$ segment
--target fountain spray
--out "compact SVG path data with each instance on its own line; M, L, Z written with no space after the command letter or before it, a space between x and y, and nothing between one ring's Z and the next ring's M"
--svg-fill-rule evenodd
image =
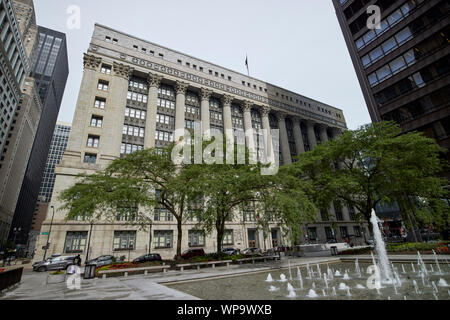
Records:
M303 281L300 269L300 267L297 267L297 272L300 284L300 289L303 290Z
M371 221L373 228L374 238L375 242L375 246L378 256L381 268L380 273L384 281L391 282L392 280L392 273L390 268L385 245L379 227L378 223L378 219L376 215L375 210L372 211Z
M436 265L438 269L440 275L442 275L442 273L438 260L436 252L433 250L432 251L435 258Z

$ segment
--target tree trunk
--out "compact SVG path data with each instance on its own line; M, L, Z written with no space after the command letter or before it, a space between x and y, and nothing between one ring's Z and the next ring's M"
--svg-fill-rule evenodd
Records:
M224 233L224 221L218 221L217 225L216 223L217 241L217 254L219 258L221 258L222 244L223 237Z
M177 259L181 258L181 254L182 236L182 220L181 218L177 220L177 232L178 230L177 239L177 250L176 257Z

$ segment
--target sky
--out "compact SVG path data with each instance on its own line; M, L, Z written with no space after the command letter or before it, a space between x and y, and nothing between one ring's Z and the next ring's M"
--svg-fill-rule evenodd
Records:
M349 130L371 121L331 0L188 0L34 0L38 25L66 33L70 72L59 116L59 121L72 122L83 72L83 55L88 49L95 22L115 29L242 73L246 74L245 59L247 54L251 76L333 106L343 110ZM74 11L69 10L74 6L79 7L79 28L72 18Z

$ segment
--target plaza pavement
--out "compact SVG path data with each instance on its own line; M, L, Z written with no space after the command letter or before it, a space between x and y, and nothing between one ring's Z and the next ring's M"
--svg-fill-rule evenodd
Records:
M0 294L0 300L197 300L198 298L164 286L165 283L239 275L251 272L261 272L307 264L340 262L340 257L346 260L357 258L361 260L372 259L367 255L333 257L329 256L290 258L283 257L280 261L262 263L235 265L229 267L203 268L199 270L191 270L177 271L171 270L166 273L153 273L146 275L139 275L124 277L114 277L103 279L81 280L81 290L69 290L65 282L47 284L48 273L39 273L33 272L28 269L24 270L21 283L12 288ZM401 261L406 260L417 261L417 255L389 255L390 261ZM439 255L439 260L443 263L450 261L450 255ZM434 255L422 255L424 262L434 261Z

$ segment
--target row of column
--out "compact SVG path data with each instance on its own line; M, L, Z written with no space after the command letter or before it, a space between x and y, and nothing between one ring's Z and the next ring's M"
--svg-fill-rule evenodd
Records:
M156 123L157 107L158 89L161 83L162 77L155 74L149 74L148 81L149 87L147 127L150 133L156 131ZM177 81L175 86L176 98L175 142L183 135L185 123L185 104L186 94L189 84L183 82ZM202 87L200 96L201 100L200 108L201 112L201 125L204 138L209 138L208 134L210 127L210 99L213 91ZM242 105L246 145L250 151L255 151L255 145L252 122L251 111L254 105L251 101L244 101ZM286 120L287 114L281 112L277 112L278 121L280 136L280 147L285 165L291 163L291 155L286 126ZM222 95L223 113L223 119L224 131L227 137L230 141L234 140L232 124L232 115L231 104L234 97L227 95ZM266 149L269 156L274 156L272 153L273 150L270 124L269 120L270 108L263 106L261 107L262 125L265 136L263 141L267 141ZM305 152L303 137L300 124L301 118L293 117L293 125L296 149L298 155ZM315 123L310 120L306 121L308 141L311 150L318 144L314 129ZM153 134L147 134L145 140L144 148L151 148L155 147L155 140ZM320 138L322 142L328 141L327 127L320 125ZM333 137L338 135L339 131L334 129Z

